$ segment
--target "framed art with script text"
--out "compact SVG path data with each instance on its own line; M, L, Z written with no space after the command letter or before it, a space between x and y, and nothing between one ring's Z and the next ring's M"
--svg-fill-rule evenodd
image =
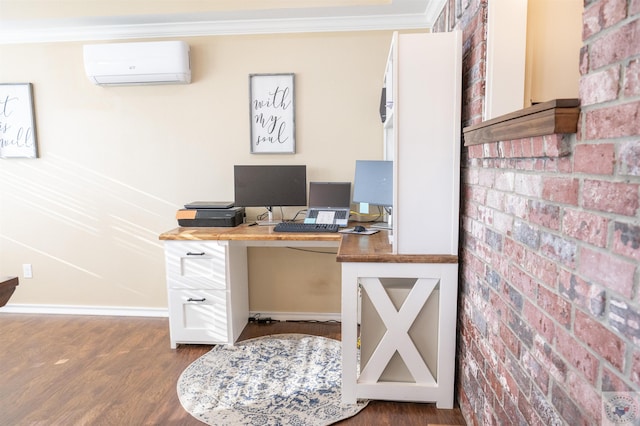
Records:
M32 89L32 83L18 83L14 84L0 83L0 158L37 158L38 153L37 148Z
M285 74L249 74L249 81L251 131L251 153L257 154L266 153L295 153L295 113L294 90L294 73Z

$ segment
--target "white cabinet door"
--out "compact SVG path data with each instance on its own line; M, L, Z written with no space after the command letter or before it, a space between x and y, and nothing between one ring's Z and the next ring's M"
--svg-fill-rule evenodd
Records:
M390 56L393 72L392 80L393 106L392 122L385 126L388 149L394 148L394 195L393 218L394 252L401 254L458 254L458 229L459 179L460 171L461 117L462 35L458 30L450 33L400 34L395 37Z
M169 307L171 344L172 348L176 348L176 342L185 343L198 343L205 344L230 343L228 337L227 302L227 290L195 289L171 289L169 291Z
M167 273L167 284L169 288L191 288L195 289L210 288L227 289L227 265L226 245L220 245L214 241L167 241L165 245L165 250Z

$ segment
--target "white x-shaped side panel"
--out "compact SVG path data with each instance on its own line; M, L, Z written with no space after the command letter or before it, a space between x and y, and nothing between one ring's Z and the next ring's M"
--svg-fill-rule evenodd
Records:
M383 283L377 278L361 278L359 280L363 290L367 293L373 306L377 311L387 330L365 366L360 373L359 382L369 383L378 381L395 352L397 350L416 382L422 384L436 384L435 379L409 335L409 330L420 312L439 282L437 279L418 278L399 310L396 309L384 288Z

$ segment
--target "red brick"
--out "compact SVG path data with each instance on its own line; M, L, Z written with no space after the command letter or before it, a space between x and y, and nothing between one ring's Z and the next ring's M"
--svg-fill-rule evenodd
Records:
M487 225L493 225L493 219L494 215L497 211L484 205L481 205L477 207L477 220Z
M570 326L571 318L571 304L566 300L544 287L540 286L538 289L537 304L541 308L561 325L567 328Z
M554 261L551 261L527 249L524 263L523 264L524 269L539 280L543 284L551 288L556 288L558 276L558 267Z
M485 154L484 154L486 158L494 158L499 156L498 149L498 144L499 143L495 142L493 143L485 144Z
M569 155L565 157L561 157L557 159L556 164L556 171L562 173L572 173L573 169L572 167L573 163L572 159Z
M614 225L614 229L613 250L614 252L640 261L640 226L633 225L620 222L616 222Z
M619 335L636 345L640 345L640 311L625 301L612 298L610 302L610 311L608 317L608 325L612 327Z
M620 166L619 174L625 175L640 176L640 140L633 141L629 141L621 144L619 158L619 168Z
M485 188L478 186L470 186L468 189L468 201L472 201L477 203L480 204L484 204L486 197L486 188Z
M574 305L583 309L591 313L595 317L603 317L606 305L606 299L604 290L600 287L590 283L565 270L561 270L559 277L559 293L564 297L571 301Z
M478 170L478 185L489 188L493 188L494 184L495 175L495 171L492 169L483 169Z
M634 351L631 362L631 373L630 378L636 385L640 385L640 348L638 348L638 349Z
M501 363L498 368L498 372L500 381L503 386L505 393L504 398L505 404L509 401L514 402L519 392L518 385L516 381L511 374L507 366L503 363Z
M639 197L638 193L640 185L596 180L585 180L583 184L583 207L589 209L635 217L639 207Z
M504 251L505 257L509 258L516 264L520 265L524 263L526 254L524 247L520 244L516 243L513 239L509 238L505 238L504 245Z
M591 349L595 351L619 371L622 371L623 367L626 347L625 343L615 334L580 311L576 311L574 326L575 336L579 339L587 344Z
M536 358L541 364L543 368L547 370L557 383L564 383L568 367L566 363L552 347L541 337L537 335L534 341L535 344L533 353Z
M494 253L492 257L491 264L495 270L499 273L501 277L507 276L508 272L509 264L510 262L508 258L501 253Z
M529 218L530 222L555 230L559 230L560 220L560 206L549 204L538 201L529 201Z
M599 393L580 376L577 373L570 371L567 376L567 390L572 399L579 404L583 413L595 422L595 424L601 424L602 403L602 399Z
M590 45L590 64L592 71L600 68L640 54L640 20L636 19L621 27L614 29L595 39Z
M518 159L513 159L513 168L520 171L526 171L541 170L538 163L535 158L522 158Z
M581 77L589 72L589 57L588 52L589 54L588 46L582 46L580 50L579 59L579 70Z
M636 267L635 263L622 260L613 254L595 251L584 247L579 252L580 257L578 269L579 273L587 279L592 280L602 285L607 288L615 291L628 298L632 298L633 290L634 276Z
M484 238L484 234L486 227L482 224L478 222L472 222L471 225L470 230L470 234L475 238L478 240L482 241Z
M543 137L533 137L532 139L531 137L532 151L532 157L541 157L545 155L545 146Z
M591 140L611 138L628 136L632 136L640 134L640 102L632 102L586 112L585 131L585 138Z
M551 400L553 405L566 423L570 425L590 425L593 419L590 419L586 417L584 412L569 398L565 391L565 389L559 386L553 386L551 393Z
M534 159L534 170L542 172L557 172L557 160L562 157L549 157L545 158L540 158Z
M558 177L544 177L542 185L543 185L542 198L546 200L573 205L578 205L578 197L579 183L578 179Z
M495 188L499 190L506 191L513 191L514 187L514 173L507 171L499 170L495 177Z
M547 232L541 232L540 237L540 253L546 257L567 267L574 268L576 259L577 248L577 244L575 241Z
M527 323L531 325L537 332L541 336L548 342L552 342L555 334L555 326L552 320L539 309L531 303L526 302L523 311L523 315Z
M568 135L560 134L554 134L548 135L542 137L544 145L544 153L545 157L558 157L566 155L570 153L570 139Z
M471 158L482 158L483 154L483 146L481 145L473 145L468 147L468 156Z
M637 59L630 61L625 70L624 75L624 81L623 92L625 97L630 97L640 95L640 60Z
M631 16L635 15L636 14L640 14L640 0L631 0L629 7L628 15Z
M531 138L524 138L519 140L519 149L522 157L527 158L532 156L532 149Z
M615 161L615 149L614 144L606 143L601 144L583 144L575 146L574 153L574 171L584 173L609 175L613 174Z
M484 373L487 379L490 388L494 395L496 395L496 399L502 404L503 394L503 389L501 384L494 371L494 369L490 368L485 369Z
M566 330L559 328L556 331L556 349L563 358L586 378L592 385L596 385L598 376L599 362L597 358L593 355Z
M593 3L590 7L585 8L583 15L583 39L586 39L599 32L617 23L626 17L626 0L607 0Z
M488 344L493 350L495 354L497 363L496 368L499 369L501 362L505 357L505 346L498 334L489 333L487 337ZM498 318L495 322L496 326L499 322ZM493 319L490 320L492 323Z
M615 372L605 366L602 369L602 383L601 387L603 392L623 392L634 391L634 389L623 379L618 376L619 373Z
M531 138L526 138L521 141L522 147L522 155L525 157L533 157L533 148Z
M514 357L519 358L520 356L520 342L513 332L502 322L500 322L499 327L499 334L504 344L505 348L509 350Z
M522 195L534 197L541 197L543 188L542 181L542 176L529 174L524 174L520 173L515 176L515 192Z
M546 394L548 392L549 382L549 370L543 367L534 356L530 352L526 352L522 358L523 368L527 370L532 378L540 389Z
M527 199L523 197L517 195L511 194L507 194L505 198L505 213L511 214L519 218L523 219L527 219L528 215L528 206Z
M518 396L518 409L524 416L527 420L525 424L529 426L545 426L549 424L544 422L531 404L529 400L529 395L521 392Z
M591 213L572 209L565 209L562 221L562 230L565 235L581 240L600 247L605 247L607 242L607 232L608 220L606 217Z
M581 105L582 107L603 102L614 100L618 98L620 74L620 65L618 64L600 71L589 74L582 77L580 81L579 90Z

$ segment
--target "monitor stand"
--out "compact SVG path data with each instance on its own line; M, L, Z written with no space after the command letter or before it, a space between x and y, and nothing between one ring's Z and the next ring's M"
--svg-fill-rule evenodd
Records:
M392 226L385 222L381 222L379 223L372 223L370 226L370 228L377 229L392 230Z
M283 221L281 220L274 220L273 218L272 207L268 207L268 219L266 220L258 220L257 219L256 224L260 226L270 226L275 225Z
M391 214L387 214L387 222L383 222L373 223L370 226L370 228L377 229L381 229L392 230L392 216Z

